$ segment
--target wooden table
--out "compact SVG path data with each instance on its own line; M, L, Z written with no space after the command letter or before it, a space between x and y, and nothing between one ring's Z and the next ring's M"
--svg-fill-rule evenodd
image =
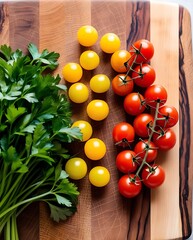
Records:
M131 1L93 1L89 0L85 1L76 0L68 1L45 1L26 1L1 2L0 7L0 44L10 44L13 49L20 48L25 51L29 42L35 43L41 50L46 48L50 51L60 52L60 65L56 72L60 74L64 64L71 61L79 61L79 56L83 49L78 44L76 38L77 29L82 25L90 24L96 27L100 38L104 33L111 32L118 34L121 39L121 48L126 49L136 40L143 38L149 39L155 46L155 55L152 60L151 64L155 68L157 76L156 81L165 86L169 93L168 103L174 105L180 112L179 124L174 128L178 138L175 148L166 154L160 154L158 160L166 170L166 183L158 189L150 191L145 188L138 198L130 200L122 198L117 191L117 183L119 174L115 166L116 150L113 145L111 137L112 126L125 119L125 114L120 106L122 100L114 95L111 90L102 98L106 98L110 106L110 114L107 120L95 124L94 136L104 139L107 146L107 153L104 159L99 163L107 167L111 174L111 181L107 187L98 189L90 185L87 177L78 184L80 192L78 212L66 222L57 224L49 219L49 213L44 205L32 204L20 217L19 221L21 240L129 240L142 239L153 240L186 238L191 234L192 226L192 181L193 173L192 151L193 147L192 136L193 123L191 119L193 110L193 106L191 97L193 93L193 73L190 16L187 10L174 4L166 4ZM107 74L111 79L115 74L112 70L109 63L110 57L102 53L98 42L92 49L96 50L101 58L100 66L93 72ZM89 120L85 112L86 102L76 111L77 107L73 104L74 118L83 118ZM93 73L85 72L83 81L87 82ZM88 161L89 169L95 164ZM88 101L95 97L92 93Z

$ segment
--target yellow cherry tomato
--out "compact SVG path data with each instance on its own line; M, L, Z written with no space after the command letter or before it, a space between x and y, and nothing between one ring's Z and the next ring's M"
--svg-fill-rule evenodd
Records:
M109 112L109 108L108 104L104 101L99 99L94 99L96 100L93 100L88 104L86 109L88 116L92 119L96 121L99 121L103 120L108 116Z
M103 35L100 41L100 46L102 50L106 53L113 53L118 50L120 49L121 43L120 39L119 38L116 34L112 33L107 33Z
M97 93L103 93L109 90L110 86L110 79L104 74L98 74L94 76L93 76L90 81L90 86L91 90Z
M63 78L68 82L73 83L78 82L81 78L83 74L83 72L82 67L77 63L71 62L69 63L68 63L63 67L62 72Z
M65 170L67 174L68 174L71 179L77 180L81 179L86 176L87 170L87 165L85 161L81 158L77 157L75 157L70 159L66 162L65 166Z
M98 54L94 51L90 50L86 50L88 51L84 51L80 56L80 65L86 70L92 70L94 69L99 65L100 61Z
M88 25L87 25L80 27L78 30L77 34L77 38L79 43L84 46L89 47L95 44L98 38L98 33L96 29L92 26Z
M77 120L79 121L75 121L72 125L72 129L74 127L78 127L80 130L82 134L82 141L84 142L88 140L92 135L93 131L91 124L89 122L82 120Z
M106 168L102 166L97 166L93 168L92 168L90 172L89 173L89 180L91 184L97 187L103 187L107 185L109 183L110 179L110 174L107 168Z
M89 96L89 92L88 88L85 84L81 83L75 83L71 85L68 92L68 97L69 95L70 100L76 103L82 103L86 101L87 101L87 100Z
M122 73L127 71L127 68L123 65L131 58L131 54L126 50L120 50L116 51L112 54L111 59L111 65L113 69L117 72Z
M99 160L103 158L105 156L106 152L106 146L105 144L101 139L97 138L92 138L90 139L85 143L84 148L85 155L90 159L93 160Z

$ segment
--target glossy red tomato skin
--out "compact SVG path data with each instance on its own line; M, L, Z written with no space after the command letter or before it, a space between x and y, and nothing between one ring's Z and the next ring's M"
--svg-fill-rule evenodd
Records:
M177 124L179 117L177 109L173 106L164 105L160 107L159 110L158 114L158 118L165 118L165 120L157 120L156 123L158 125L165 128L169 128L172 127Z
M151 126L153 124L154 118L151 114L147 113L140 113L142 114L137 115L134 120L133 122L133 126L136 134L141 137L143 138L147 138L149 135L151 131L148 127L149 124Z
M150 107L154 107L155 108L157 104L158 101L160 104L160 106L164 104L167 100L167 92L165 88L162 85L156 84L149 86L146 90L144 94L144 97L146 101L146 104L150 106Z
M123 104L125 112L131 115L135 116L143 112L144 112L145 108L145 105L143 104L144 100L144 97L140 94L136 92L133 92L129 94L125 97Z
M147 163L151 163L152 162L156 159L158 151L157 152L156 145L152 142L150 142L149 145L149 149L147 149L147 145L148 141L146 138L146 140L140 141L137 143L136 144L134 148L134 152L136 153L137 157L139 157L142 159L138 162L142 161L145 156L146 152L148 152L146 160Z
M143 87L141 88L146 88L153 84L155 80L156 76L156 74L154 69L151 65L144 63L146 64L139 65L136 67L135 67L133 72L132 73L132 79L133 79L135 84L138 86Z
M157 149L165 151L172 149L175 146L176 142L176 135L174 131L172 129L168 128L169 129L166 129L164 134L165 135L161 136L157 133L154 133L153 136L153 140L154 144L159 148ZM161 132L160 129L158 132L162 133Z
M139 177L138 178L137 176L135 181L133 181L135 175L133 174L127 174L125 175L124 175L120 178L118 183L118 187L120 194L127 198L132 198L136 196L141 192L142 186L141 181Z
M130 124L126 122L121 122L117 124L116 124L113 129L112 136L113 134L113 139L115 143L121 146L123 146L125 142L126 142L130 143L134 141L135 136L135 132L133 126Z
M132 59L131 57L133 63L134 59L136 64L137 63L138 64L147 62L153 57L154 53L154 48L153 44L149 41L145 39L141 39L133 43L129 50L130 54L131 52ZM139 50L141 54L138 54Z
M116 158L116 165L119 171L121 171L123 173L128 173L126 174L134 172L137 170L138 165L135 161L135 159L134 159L136 155L134 151L128 150L124 150L120 152L119 152Z
M115 94L119 95L120 96L125 96L133 91L134 84L132 79L128 76L127 75L125 79L125 74L120 74L116 75L113 79L111 85L112 83L112 88Z
M161 186L165 179L165 172L161 166L155 165L151 167L153 168L145 167L143 168L141 177L142 177L144 185L150 188L155 188Z

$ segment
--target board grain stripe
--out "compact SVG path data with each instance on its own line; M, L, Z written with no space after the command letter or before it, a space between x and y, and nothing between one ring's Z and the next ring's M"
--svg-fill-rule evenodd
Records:
M107 93L102 96L100 95L93 95L92 98L100 98L107 99L110 109L110 113L107 119L99 123L93 123L95 128L94 136L104 140L107 147L107 154L102 160L97 163L91 163L91 168L95 165L102 165L107 167L111 174L111 180L108 186L102 189L99 189L92 187L91 190L92 201L91 206L91 240L105 239L107 240L124 239L127 234L129 216L130 202L121 199L117 191L117 182L119 174L115 166L115 158L117 151L113 144L111 135L113 126L117 123L125 119L125 114L121 107L122 103L122 100L114 95L111 88ZM126 49L126 16L127 12L126 5L126 1L122 1L118 5L117 2L101 1L93 1L91 7L91 23L96 27L99 32L99 40L106 32L114 32L119 35L121 42L121 48ZM113 71L110 65L110 55L102 52L99 46L99 41L93 48L99 53L101 61L100 65L92 74L102 73L106 74L112 80L116 73ZM106 13L104 15L104 8ZM106 23L105 28L104 23Z
M136 239L136 240L145 239L150 239L150 216L149 212L150 208L150 192L148 188L144 188L142 192L138 198L128 201L131 201L130 215L130 219L128 227L127 240L131 240ZM126 26L127 26L126 32L127 34L126 43L126 47L128 50L132 43L139 39L143 39L142 38L150 40L150 2L127 2ZM129 21L130 16L132 16L131 21Z
M26 53L28 44L31 42L38 46L39 38L39 33L38 2L29 2L11 2L4 4L4 15L5 17L3 27L4 25L5 34L2 35L4 42L10 45L13 50L20 49ZM34 203L25 210L19 217L18 221L19 233L21 237L21 240L32 240L36 239L39 234L39 218L36 216L39 216L39 204Z
M172 8L168 8L167 5L157 3L151 5L151 22L150 26L151 32L150 38L154 45L155 49L155 53L152 61L152 65L155 69L156 73L156 82L162 85L167 89L168 95L167 104L175 106L178 111L179 109L179 36L179 6L173 3ZM156 162L161 164L165 170L166 176L164 184L158 188L151 191L151 225L151 239L155 240L166 239L175 239L182 236L182 229L180 216L179 199L179 123L174 127L177 141L173 149L165 153L160 151ZM170 195L166 194L170 191Z
M181 135L180 142L180 195L180 207L182 223L182 230L183 236L188 237L191 235L192 227L192 218L190 213L192 212L192 204L191 206L192 198L192 174L187 170L191 168L192 153L191 148L192 143L191 118L191 109L190 98L192 94L192 83L190 88L189 87L193 76L192 72L193 66L191 58L188 60L189 66L186 65L188 55L187 54L188 52L192 53L192 41L190 36L186 35L186 30L189 34L192 30L185 28L184 23L184 19L190 23L190 17L188 11L180 7L179 18L179 26L180 24L179 33L179 40L180 44L179 53L179 57L180 95L180 137Z
M186 177L188 180L188 171L186 170L189 164L190 156L190 137L191 133L190 128L190 117L189 100L187 87L185 73L183 68L184 64L184 52L183 47L181 41L180 42L180 57L179 61L180 73L180 96L181 94L180 101L180 113L181 129L180 158L185 161L181 161L181 166L180 171L186 171ZM189 194L188 183L189 182L184 179L182 174L180 174L181 178L180 185L180 190L181 194L180 201L180 208L182 216L182 224L184 227L184 221L187 221L187 227L190 228L189 220L189 216L187 214L187 207L186 202L188 198ZM183 16L183 10L181 10L180 13L180 27L179 36L180 38L183 32L182 20ZM183 230L183 234L185 234L184 228Z
M37 24L38 19L37 17L38 9L37 5L33 3L23 3L26 7L26 11L23 11L23 5L17 2L13 3L0 3L0 45L6 44L10 45L12 49L20 48L24 51L26 51L27 46L29 42L33 42L37 44L38 42L38 22ZM39 234L39 218L37 217L39 214L39 204L33 204L27 208L25 212L22 213L18 220L19 232L20 236L21 236L20 240L32 240L36 239Z
M149 39L150 37L150 2L146 1L148 2L129 2L128 0L127 4L127 8L129 11L126 17L127 21L126 26L130 25L129 26L127 29L127 48L134 42L139 39L142 38ZM131 15L132 19L129 25L129 21L129 19Z
M0 43L3 44L9 44L9 26L8 9L8 5L5 3L0 3Z
M5 9L6 5L4 3L0 3L0 33L2 33L3 29L6 16L4 15L6 15L5 11L6 11Z
M39 44L41 49L47 48L51 51L55 51L60 53L59 66L55 73L61 74L62 67L68 62L79 62L79 58L81 49L77 42L76 33L79 27L83 25L91 25L91 10L89 1L77 0L79 1L49 1L51 2L43 1L40 2L40 10L39 14L40 20L40 31ZM86 177L79 187L81 194L79 199L78 210L76 214L66 222L61 222L58 224L54 222L50 219L47 207L41 207L40 216L40 233L39 240L72 240L83 239L87 240L91 239L91 213L90 186ZM82 108L78 105L77 117ZM77 152L74 148L74 153L80 152L80 146ZM77 108L73 108L74 113Z
M13 49L22 49L25 53L29 43L31 42L37 45L38 47L39 41L39 13L38 2L25 1L23 2L10 2L8 6L9 6L9 42ZM24 11L24 7L25 5L25 9Z

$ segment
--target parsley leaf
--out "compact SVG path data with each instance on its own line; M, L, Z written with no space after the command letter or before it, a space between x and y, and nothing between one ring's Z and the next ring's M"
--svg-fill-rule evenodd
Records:
M56 221L65 220L75 212L78 202L78 197L79 193L76 185L68 180L68 175L62 168L70 155L65 143L69 143L81 139L82 135L79 128L71 128L72 122L71 118L72 116L70 104L66 95L66 86L60 83L61 79L59 75L54 76L52 71L58 66L59 53L50 52L46 49L40 52L34 44L30 43L28 46L28 54L24 54L20 49L13 51L10 46L4 45L0 46L0 200L0 234L9 219L15 217L31 203L37 201L42 201L47 203L50 209L51 217ZM56 142L60 147L59 151Z
M53 53L55 52L49 53L47 49L43 50L40 54L37 48L34 44L30 43L28 47L28 49L34 61L42 63L46 65L51 69L55 69L55 67L59 64L55 61L58 59L59 55L58 53Z

